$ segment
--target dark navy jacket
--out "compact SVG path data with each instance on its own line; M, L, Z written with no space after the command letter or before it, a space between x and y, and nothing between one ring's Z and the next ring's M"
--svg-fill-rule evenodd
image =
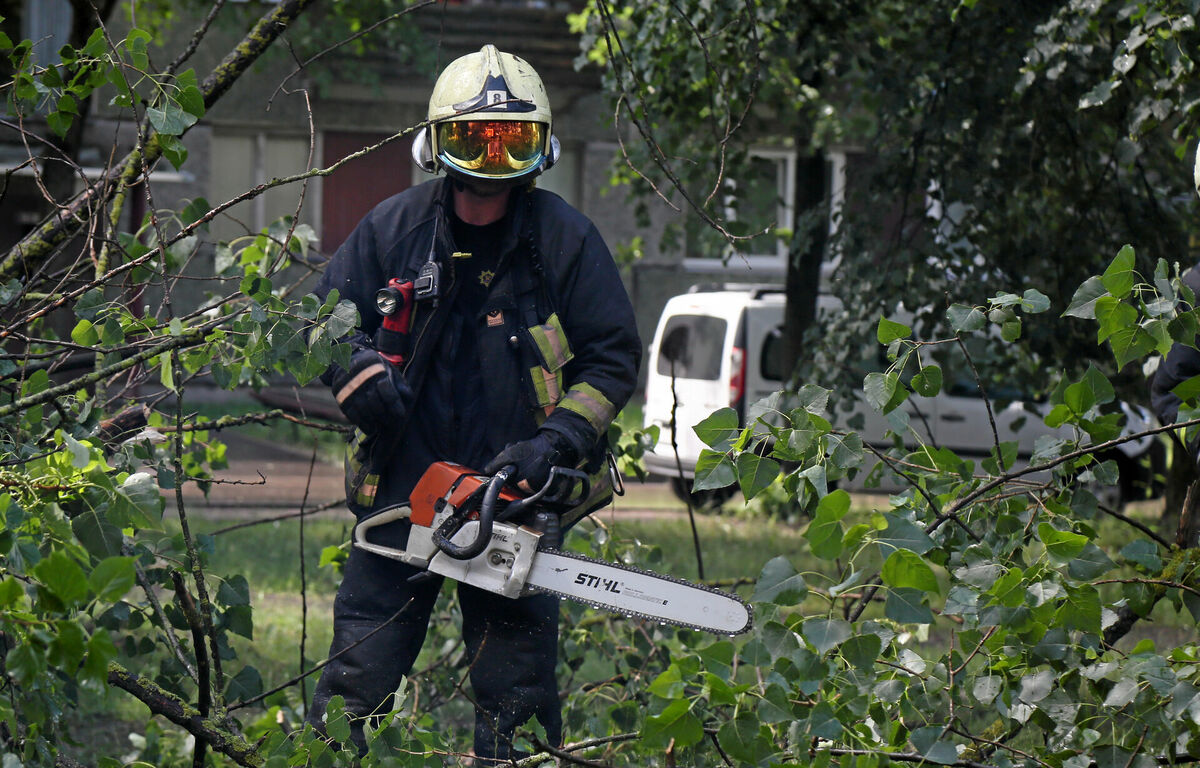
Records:
M441 266L441 299L416 303L410 335L403 341L405 378L416 394L405 424L387 425L373 438L355 435L348 458L348 502L357 515L405 500L424 470L435 460L453 460L478 469L511 442L530 438L541 428L563 432L592 447L588 470L598 469L606 446L608 424L634 391L641 354L633 310L610 253L592 222L551 192L534 189L513 190L498 267L481 310L475 318L455 318L452 313L457 287L453 254L456 250L447 216L451 203L449 181L437 178L380 202L361 222L333 256L315 290L323 298L334 288L357 306L361 325L351 343L372 346L382 321L375 308L374 294L393 277L414 281L423 264L432 258ZM480 376L484 395L482 404L454 403L452 387L445 387L447 374ZM456 354L454 328L461 322L474 322L478 339L473 360ZM482 423L462 423L463 413L482 417Z
M1176 421L1181 399L1170 390L1181 383L1200 374L1200 350L1185 344L1175 343L1161 362L1151 382L1151 400L1152 408L1161 423L1165 425ZM1200 264L1185 272L1182 278L1183 282L1191 288L1200 301Z

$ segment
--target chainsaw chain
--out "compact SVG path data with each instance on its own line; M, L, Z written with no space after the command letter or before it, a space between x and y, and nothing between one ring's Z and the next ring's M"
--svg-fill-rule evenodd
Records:
M625 564L606 561L598 561L594 558L568 551L551 548L546 548L538 551L583 562L593 563L600 562L607 566L628 572L676 583L732 599L744 606L747 612L747 623L740 629L726 634L734 635L741 634L749 630L753 625L753 607L734 593L724 591L707 585ZM604 606L608 611L618 613L624 616L712 633L713 629L700 625L657 616L617 606ZM593 604L573 595L537 586L530 586L535 591L586 605Z

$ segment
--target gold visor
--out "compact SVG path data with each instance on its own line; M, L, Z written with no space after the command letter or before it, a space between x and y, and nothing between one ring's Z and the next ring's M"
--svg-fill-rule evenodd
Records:
M545 142L543 123L526 121L459 121L439 124L437 130L439 153L444 161L467 174L484 178L501 178L525 173L542 161Z

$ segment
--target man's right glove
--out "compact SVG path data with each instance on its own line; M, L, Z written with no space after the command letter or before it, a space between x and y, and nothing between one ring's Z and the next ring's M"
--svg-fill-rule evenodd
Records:
M413 394L400 371L374 350L361 347L352 354L349 369L335 371L332 378L332 390L339 407L350 422L369 435L376 433L390 426L397 426L406 416Z

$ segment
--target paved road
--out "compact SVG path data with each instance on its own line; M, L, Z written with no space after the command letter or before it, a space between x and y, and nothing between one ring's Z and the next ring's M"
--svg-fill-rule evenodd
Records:
M202 514L207 517L246 517L275 515L290 510L299 511L302 504L307 511L344 499L342 466L316 458L314 463L312 448L280 444L231 432L220 435L227 446L228 468L215 472L218 481L212 485L206 498L193 483L185 488L185 500L189 513ZM672 514L685 511L685 507L673 495L665 482L639 483L635 480L628 480L626 495L617 499L615 507L619 513ZM345 514L345 506L339 506L329 514Z

